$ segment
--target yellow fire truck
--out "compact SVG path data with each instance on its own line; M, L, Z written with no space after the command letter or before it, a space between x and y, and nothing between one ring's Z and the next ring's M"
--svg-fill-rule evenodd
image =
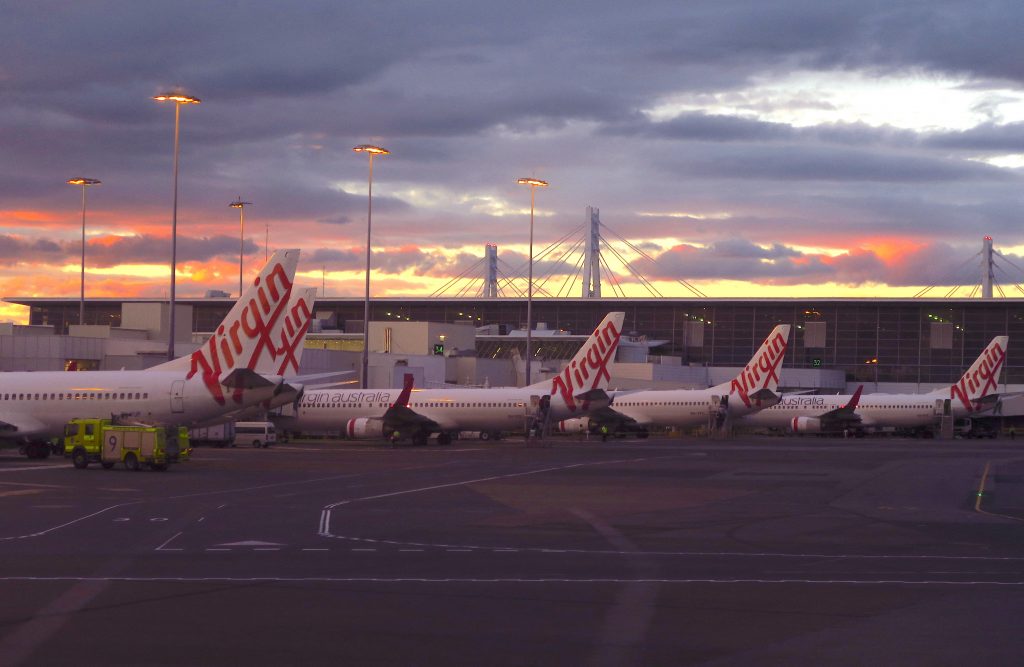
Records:
M144 465L153 470L165 471L170 462L179 460L181 453L177 428L114 425L109 419L74 419L65 426L64 455L71 458L75 468L84 469L92 462L98 462L106 469L112 468L120 461L127 470L138 470Z

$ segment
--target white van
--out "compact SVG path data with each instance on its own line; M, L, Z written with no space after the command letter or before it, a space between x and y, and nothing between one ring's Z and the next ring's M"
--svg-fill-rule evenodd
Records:
M259 422L235 422L235 435L234 444L237 446L251 445L253 447L267 447L271 444L275 443L277 438L274 423L269 421L263 421Z

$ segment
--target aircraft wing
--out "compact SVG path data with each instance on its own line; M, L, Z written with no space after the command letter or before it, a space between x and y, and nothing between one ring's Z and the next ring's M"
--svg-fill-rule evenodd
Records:
M818 418L823 427L834 428L844 428L859 425L862 421L861 416L856 411L863 389L863 385L860 385L851 398L846 404L842 406L821 414Z
M0 411L0 438L21 436L36 433L45 430L45 425L40 421L26 414L9 411Z
M407 433L413 431L433 431L442 430L437 422L414 411L408 405L414 380L414 375L405 373L403 389L396 401L386 410L382 417L385 433L392 433L396 431Z
M609 406L592 410L588 414L591 424L595 424L599 427L606 426L609 432L617 432L642 430L640 423L635 419L616 410Z
M1004 400L1021 396L1024 392L1015 391L1013 392L993 393L972 401L976 411L989 413L991 415L1001 415Z
M592 427L596 426L597 428L606 427L609 433L643 431L643 426L634 418L615 410L612 406L617 396L626 394L617 394L609 398L605 393L603 404L599 397L591 396L591 400L598 399L596 407L592 407L586 414Z

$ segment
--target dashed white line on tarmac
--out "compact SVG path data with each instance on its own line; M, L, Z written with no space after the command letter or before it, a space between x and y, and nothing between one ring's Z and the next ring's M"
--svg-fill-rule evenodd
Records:
M276 582L289 583L313 582L318 583L366 583L481 584L485 585L526 584L605 584L648 583L685 585L698 584L829 585L890 585L916 587L924 586L963 587L991 586L996 587L1024 587L1024 581L976 580L965 581L951 580L855 579L757 578L549 578L539 577L535 578L413 577L276 577L272 576L256 577L198 576L186 577L132 576L0 576L0 582L64 582L68 581L89 582L111 582L192 583L216 582L243 583Z

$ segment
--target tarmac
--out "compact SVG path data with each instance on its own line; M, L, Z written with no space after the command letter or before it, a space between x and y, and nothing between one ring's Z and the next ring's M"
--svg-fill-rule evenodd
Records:
M73 468L66 459L30 460L0 451L0 665L211 665L215 664L546 665L1019 664L1024 645L1024 441L950 441L885 438L748 437L589 441L566 436L538 443L459 441L448 446L392 447L385 443L309 441L258 449L196 449L192 459L165 472Z

